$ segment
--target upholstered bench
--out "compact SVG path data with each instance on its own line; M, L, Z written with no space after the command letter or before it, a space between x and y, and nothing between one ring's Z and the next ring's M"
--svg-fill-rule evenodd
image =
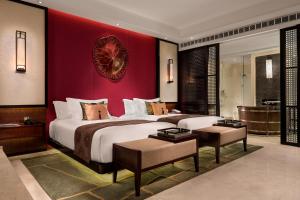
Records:
M143 139L129 142L119 143L113 145L113 160L114 164L113 181L115 184L117 177L117 171L124 168L129 170L135 173L135 188L136 196L140 196L140 191L141 173L148 170L170 163L189 157L193 156L195 164L196 171L198 172L198 146L195 137L193 139L175 143L152 138Z
M242 140L243 142L244 151L247 151L247 127L234 128L230 127L215 126L211 126L211 127L204 128L196 130L192 130L194 134L198 134L198 141L199 147L204 146L210 146L215 147L216 161L218 164L220 161L220 147L223 146L231 144Z

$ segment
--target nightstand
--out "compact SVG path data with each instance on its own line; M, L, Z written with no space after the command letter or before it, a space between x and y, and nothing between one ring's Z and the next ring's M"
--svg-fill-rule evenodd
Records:
M3 146L3 149L6 154L10 156L20 154L27 153L44 150L46 149L45 128L45 124L43 123L37 123L30 125L26 125L21 123L17 125L19 126L9 127L0 127L0 146Z

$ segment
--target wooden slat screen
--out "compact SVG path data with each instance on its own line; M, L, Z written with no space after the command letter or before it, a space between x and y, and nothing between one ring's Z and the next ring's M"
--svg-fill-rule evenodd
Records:
M207 46L180 52L179 53L179 108L185 113L194 113L206 115L219 115L219 89L218 85L219 83L218 79L219 63L219 45L213 45L211 46Z
M300 83L299 78L300 73L299 72L300 38L300 25L293 27L281 30L281 143L286 144L300 146L300 135L298 127L299 127L299 111L298 113L299 105L299 94L298 92Z

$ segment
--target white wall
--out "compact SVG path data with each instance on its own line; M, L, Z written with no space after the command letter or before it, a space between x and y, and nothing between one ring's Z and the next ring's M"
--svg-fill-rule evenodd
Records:
M4 0L0 0L0 105L22 105L45 104L45 49L44 10L27 6L13 2ZM25 31L27 34L27 54L26 73L16 73L16 30Z
M178 55L177 45L163 41L160 41L159 46L160 44L160 95L161 101L166 102L177 102L178 100ZM168 59L173 59L173 66L174 82L172 83L167 83L168 78L167 76L168 72L167 69L168 63Z
M279 48L280 44L280 34L278 30L274 30L276 31L272 31L258 34L228 41L220 44L220 56L221 58L230 56L243 55L251 54L251 53L268 49L277 48Z

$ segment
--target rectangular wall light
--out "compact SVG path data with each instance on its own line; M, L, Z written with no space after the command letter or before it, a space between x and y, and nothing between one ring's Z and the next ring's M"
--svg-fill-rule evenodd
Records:
M266 78L269 79L273 78L273 70L272 67L273 69L272 63L272 59L266 59Z
M16 72L25 73L26 71L26 32L17 30L16 33Z
M168 79L167 83L171 83L174 82L173 67L173 59L168 59L168 63L167 67L168 71Z

